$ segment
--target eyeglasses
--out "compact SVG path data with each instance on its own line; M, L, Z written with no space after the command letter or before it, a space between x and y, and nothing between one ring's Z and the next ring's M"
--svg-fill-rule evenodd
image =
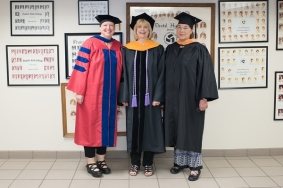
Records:
M183 30L186 31L187 31L191 28L189 27L182 27L178 26L175 28L179 31Z

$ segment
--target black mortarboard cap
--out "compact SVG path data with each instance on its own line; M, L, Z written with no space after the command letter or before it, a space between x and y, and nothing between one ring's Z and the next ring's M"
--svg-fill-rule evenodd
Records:
M201 21L200 19L193 16L184 12L181 13L175 17L174 18L178 20L179 20L178 24L186 24L190 26L192 29L193 27L193 25Z
M100 24L104 23L102 22L110 21L114 23L114 24L118 24L122 22L119 18L109 15L98 15L95 17Z
M129 26L130 26L133 30L135 25L139 19L143 19L149 22L150 25L153 31L153 29L155 21L152 17L145 13L143 13L141 14L136 16L132 16L132 18L131 22Z

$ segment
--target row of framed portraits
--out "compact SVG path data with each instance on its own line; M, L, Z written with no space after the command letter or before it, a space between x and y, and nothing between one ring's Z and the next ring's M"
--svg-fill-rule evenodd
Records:
M219 9L219 43L268 42L268 0L226 1L220 0L218 3ZM11 33L12 36L54 36L54 1L10 1ZM164 26L167 21L174 28L174 21L173 17L184 11L198 16L198 12L195 13L194 9L203 9L206 7L210 8L208 15L200 16L203 21L197 25L199 32L199 37L203 40L210 38L209 34L214 34L211 32L204 32L201 30L208 30L214 26L214 15L209 13L214 13L214 4L206 3L198 3L194 4L186 3L127 3L127 23L133 14L141 12L130 11L133 9L139 9L151 15L156 20L155 29ZM95 18L99 14L109 14L109 0L78 0L78 21L79 25L94 25L99 24ZM276 33L276 49L280 50L283 49L283 0L277 0ZM168 42L173 40L170 34L167 38ZM156 36L160 33L155 32Z
M7 86L55 86L60 84L59 77L59 45L6 45L7 78ZM83 42L87 39L95 35L97 35L100 33L65 33L65 68L66 78L69 79L70 78L77 55L77 53ZM116 32L112 37L121 42L122 42L122 32Z

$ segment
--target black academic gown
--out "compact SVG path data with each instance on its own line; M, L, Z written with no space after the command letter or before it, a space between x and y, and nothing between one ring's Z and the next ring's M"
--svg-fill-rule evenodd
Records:
M164 59L164 47L160 45L148 50L148 77L150 101L150 105L145 107L144 103L145 99L146 77L146 66L145 68L146 51L138 51L136 60L137 90L137 107L131 107L133 90L134 62L135 50L129 49L125 47L122 48L123 60L123 83L121 84L119 102L128 102L128 107L126 107L126 121L127 143L127 152L136 152L149 151L157 153L165 152L164 131L161 114L161 110L160 106L152 106L152 101L157 101L164 104L164 81L165 72Z
M201 153L202 145L202 140L204 125L205 111L200 112L196 110L199 106L199 102L202 98L206 98L208 102L217 99L218 95L215 76L210 55L206 47L199 43L195 42L184 46L179 55L180 45L176 43L169 45L166 50L165 63L166 70L165 103L165 114L164 118L165 128L165 142L166 146L175 147L180 150L191 151Z

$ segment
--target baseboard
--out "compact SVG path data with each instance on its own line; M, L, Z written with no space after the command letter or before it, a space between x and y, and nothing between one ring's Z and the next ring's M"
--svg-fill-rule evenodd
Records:
M85 158L83 151L46 151L0 151L0 159L81 159ZM274 156L283 155L283 148L261 148L257 149L222 149L224 150L216 149L203 149L202 152L203 157L235 157L258 156ZM107 158L129 158L129 154L125 151L117 150L111 150L107 152ZM167 152L155 155L156 158L172 158L174 155L172 150L167 150Z

